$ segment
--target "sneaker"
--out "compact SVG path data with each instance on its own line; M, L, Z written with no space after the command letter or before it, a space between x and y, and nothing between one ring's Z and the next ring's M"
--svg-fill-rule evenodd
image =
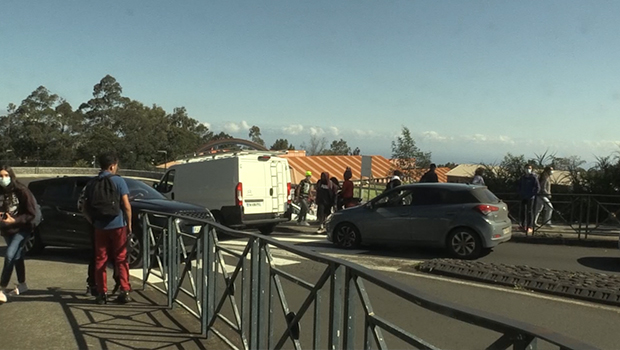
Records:
M8 293L11 295L18 295L23 294L28 291L28 288L26 282L17 284L15 288Z
M123 304L129 303L129 302L133 301L130 295L130 292L126 291L121 291L120 295L117 298L117 302Z
M0 304L7 302L7 297L5 293L3 292L5 291L0 290Z
M533 229L532 228L528 228L526 232L528 234L533 234Z
M96 302L98 305L102 305L107 304L107 294L103 293L105 294L99 294L96 299Z
M98 292L96 286L92 286L88 285L87 284L86 291L85 295L88 296L98 296L99 293Z
M301 223L301 225L306 226L310 226L310 224L308 222L304 221Z

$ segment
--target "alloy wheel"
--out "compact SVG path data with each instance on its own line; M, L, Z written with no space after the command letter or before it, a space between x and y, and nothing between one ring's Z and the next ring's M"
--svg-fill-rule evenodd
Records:
M339 227L337 231L336 238L339 246L346 248L350 248L356 246L358 242L358 234L355 228L350 225L346 224Z
M476 247L476 239L472 235L472 234L466 231L458 231L453 237L451 241L452 250L460 256L469 256L475 251Z

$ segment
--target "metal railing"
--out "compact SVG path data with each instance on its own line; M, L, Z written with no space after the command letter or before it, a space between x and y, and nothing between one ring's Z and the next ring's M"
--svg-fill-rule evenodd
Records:
M539 342L561 349L594 349L590 345L544 329L446 301L430 296L379 273L350 262L316 253L263 235L233 230L210 221L152 211L142 211L140 215L143 233L143 246L143 289L147 284L167 295L167 307L181 306L200 320L200 335L205 336L215 335L231 349L327 348L332 349L388 349L390 344L394 348L439 349L419 333L424 327L413 327L410 322L428 323L434 317L442 317L458 325L477 325L488 337L482 347L489 349L536 349ZM271 250L303 260L303 267L278 263ZM407 309L418 310L409 317L400 318L404 325L390 319L394 314L409 315ZM453 330L446 323L436 324L433 330L449 327L442 338L449 337ZM234 240L220 241L217 234L232 236ZM399 301L385 304L390 297ZM390 305L397 311L388 311Z
M588 235L601 236L618 236L620 232L620 195L574 194L553 194L551 201L553 208L551 223L558 228L564 228L577 234L580 239L582 235L587 240ZM514 223L519 223L523 208L522 209L521 202L516 194L497 193L496 195L508 204L508 208L511 218ZM539 225L543 225L547 223L539 221ZM540 230L539 226L534 230ZM540 217L545 217L541 213ZM535 200L542 200L538 198Z

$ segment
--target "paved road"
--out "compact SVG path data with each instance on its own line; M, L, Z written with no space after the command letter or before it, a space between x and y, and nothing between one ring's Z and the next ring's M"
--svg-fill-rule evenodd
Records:
M272 237L332 256L349 260L372 269L383 271L392 277L425 293L453 302L547 328L573 337L605 349L618 347L619 337L616 326L620 323L620 308L501 287L468 282L417 273L412 267L419 261L444 256L443 252L409 248L405 249L384 248L343 251L332 247L323 236L295 233L284 227L280 232L274 233ZM508 243L500 246L481 260L489 262L536 266L556 269L610 273L620 273L620 259L617 251L608 249ZM379 315L383 313L393 317L404 328L416 330L417 334L439 346L449 348L480 348L488 346L495 336L476 327L464 325L415 307L405 308L403 303L374 289L376 298L374 304L375 309ZM272 252L278 265L290 272L304 277L311 281L319 270L316 266L286 252L274 248ZM244 242L233 240L222 243L232 248L240 248Z

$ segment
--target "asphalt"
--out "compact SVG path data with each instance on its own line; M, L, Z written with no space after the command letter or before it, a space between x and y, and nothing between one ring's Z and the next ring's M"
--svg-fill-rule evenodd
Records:
M10 297L8 302L0 305L0 349L156 349L220 349L225 347L213 334L207 339L200 337L200 326L197 319L180 308L167 309L164 295L148 287L141 291L141 282L135 278L131 280L134 291L131 296L136 300L129 304L121 305L111 302L106 305L97 305L92 297L85 295L86 263L88 259L88 252L49 248L40 256L28 258L26 262L27 280L30 291L20 296ZM0 242L0 255L4 256L5 244ZM16 282L14 274L11 282Z

